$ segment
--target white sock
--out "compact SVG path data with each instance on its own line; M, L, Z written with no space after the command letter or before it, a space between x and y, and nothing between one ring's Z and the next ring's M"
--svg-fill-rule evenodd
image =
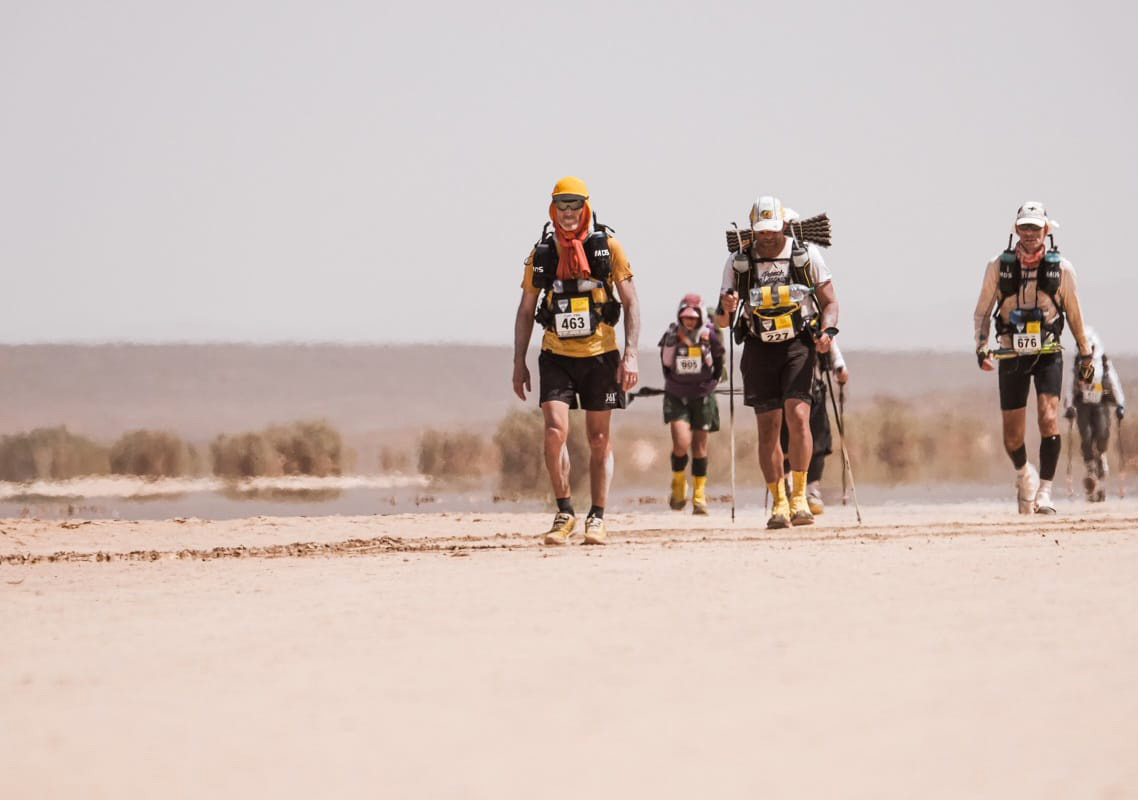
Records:
M813 493L817 492L820 493L820 481L812 481L807 484L807 493Z
M1039 488L1036 496L1043 495L1050 496L1053 480L1040 480Z
M1017 469L1017 474L1023 475L1027 473L1030 462L1028 461L1021 467Z

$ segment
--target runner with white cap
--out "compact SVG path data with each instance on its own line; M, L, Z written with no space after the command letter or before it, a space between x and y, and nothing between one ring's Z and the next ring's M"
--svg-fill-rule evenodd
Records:
M1078 346L1077 367L1081 382L1088 383L1093 377L1090 346L1086 339L1076 285L1075 272L1070 261L1060 255L1052 235L1058 224L1049 218L1042 202L1028 201L1018 209L1012 233L1019 239L1013 248L1010 235L1007 250L988 262L974 315L975 346L979 367L992 372L999 360L999 386L1004 446L1017 472L1016 488L1020 513L1055 514L1050 492L1061 449L1058 421L1058 412L1062 383L1062 358L1060 338L1066 320ZM1025 447L1026 405L1033 378L1036 392L1038 424L1041 437L1038 472L1028 460ZM989 329L994 320L997 348L989 349ZM1051 236L1051 249L1045 248L1045 239Z
M752 245L730 255L724 268L717 324L724 328L737 308L742 308L733 335L745 344L740 365L744 381L744 404L755 408L760 466L773 501L772 513L766 525L772 529L815 522L806 498L807 472L813 449L809 423L812 398L811 388L817 353L827 353L836 334L839 308L830 272L818 248L787 236L789 223L798 218L774 196L761 196L753 204L750 215ZM792 490L788 499L784 481L783 452L778 439L784 415L788 426Z
M1120 424L1125 414L1125 397L1121 381L1097 334L1088 326L1084 331L1091 347L1094 376L1090 384L1079 384L1077 374L1066 396L1066 419L1077 422L1086 471L1084 485L1087 501L1102 502L1106 496L1104 480L1108 472L1107 456L1111 431L1109 408L1113 404L1116 417Z

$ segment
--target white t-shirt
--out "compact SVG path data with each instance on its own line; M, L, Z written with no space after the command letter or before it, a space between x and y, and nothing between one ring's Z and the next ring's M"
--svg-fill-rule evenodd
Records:
M755 286L762 286L786 282L790 267L790 258L793 242L788 236L784 247L776 260L767 262L756 261L755 265L758 275ZM807 243L806 247L810 260L810 275L815 287L828 283L832 280L832 275L825 262L819 248L812 244ZM724 268L721 285L721 293L736 288L735 283L736 274L733 266L735 254L729 254ZM813 294L804 299L801 305L803 320L810 320L819 313ZM744 314L750 313L744 302Z

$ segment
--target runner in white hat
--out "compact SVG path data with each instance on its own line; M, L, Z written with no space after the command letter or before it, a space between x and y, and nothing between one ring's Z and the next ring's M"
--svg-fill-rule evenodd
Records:
M1006 250L988 263L974 314L975 346L980 369L993 371L999 361L999 388L1005 448L1017 472L1016 486L1020 513L1054 514L1051 489L1061 447L1058 423L1059 402L1062 386L1062 358L1060 338L1066 320L1078 345L1078 369L1082 383L1092 380L1091 348L1085 337L1073 266L1054 246L1053 231L1059 225L1049 218L1042 202L1028 201L1018 209L1012 233L1019 238L1013 248L1011 235ZM1028 461L1024 441L1026 422L1026 405L1033 378L1035 385L1040 436L1039 471ZM989 329L994 320L997 342L995 350L989 347ZM1051 236L1051 249L1045 248L1046 237Z

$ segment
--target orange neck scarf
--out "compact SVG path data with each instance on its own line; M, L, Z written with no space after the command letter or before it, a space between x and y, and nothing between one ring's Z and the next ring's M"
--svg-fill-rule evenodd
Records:
M1029 269L1037 267L1041 260L1045 252L1045 248L1041 242L1039 249L1034 254L1028 253L1021 243L1017 243L1016 249L1018 257L1022 266Z
M562 280L589 278L591 274L583 245L584 240L588 237L591 227L591 209L587 201L584 205L581 220L576 231L566 232L557 223L555 206L551 203L549 211L559 249L559 257L556 275L557 279Z

